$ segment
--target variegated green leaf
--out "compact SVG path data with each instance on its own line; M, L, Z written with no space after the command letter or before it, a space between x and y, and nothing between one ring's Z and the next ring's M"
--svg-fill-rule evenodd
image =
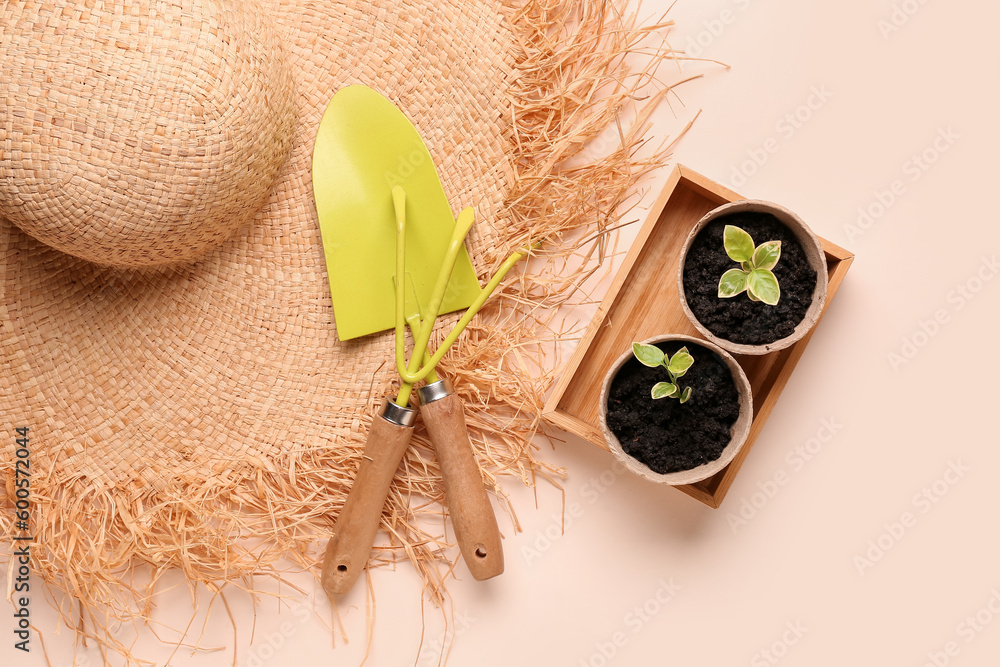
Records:
M748 290L752 297L755 296L761 301L772 306L778 303L780 296L780 288L777 280L773 273L769 270L763 269L756 269L749 275L748 282Z
M653 386L651 392L652 399L659 399L672 396L678 391L677 385L671 383L661 382Z
M681 394L680 399L680 403L686 403L690 399L692 392L692 387L686 387Z
M781 241L769 241L758 246L754 253L752 261L754 268L770 270L774 268L780 258L781 250Z
M748 274L740 269L732 269L725 272L721 277L718 288L718 296L721 298L728 298L736 296L746 290Z
M674 378L678 378L684 375L687 371L694 363L694 359L689 352L686 347L683 347L677 351L669 361L667 368Z
M728 256L735 261L740 262L747 261L751 261L753 256L755 247L752 238L747 232L740 228L732 225L726 225L724 229L724 246Z
M633 342L633 353L637 360L644 365L650 367L656 367L662 365L664 361L664 354L660 349L652 345L643 344L638 342Z

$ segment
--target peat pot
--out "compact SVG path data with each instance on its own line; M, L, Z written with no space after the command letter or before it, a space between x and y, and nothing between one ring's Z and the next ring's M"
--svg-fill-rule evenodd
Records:
M691 389L690 399L683 403L676 397L652 399L651 388L658 382L671 380L665 367L646 367L635 358L631 348L623 352L610 369L605 379L600 400L599 421L610 451L628 469L649 480L670 485L687 485L703 480L717 473L732 461L746 441L753 416L752 398L750 384L743 370L731 355L713 343L684 335L663 335L644 341L672 355L685 346L695 361L677 383L681 387Z
M758 200L743 200L726 204L709 212L693 227L682 248L678 272L678 293L683 311L699 332L712 342L734 355L760 355L787 348L805 336L817 322L825 305L828 281L826 258L819 239L796 214L776 204ZM718 296L720 278L727 270L739 268L739 264L728 257L723 242L723 230L727 224L747 230L756 245L775 240L781 241L781 255L772 271L778 282L781 294L776 306L751 300L746 291L728 299Z

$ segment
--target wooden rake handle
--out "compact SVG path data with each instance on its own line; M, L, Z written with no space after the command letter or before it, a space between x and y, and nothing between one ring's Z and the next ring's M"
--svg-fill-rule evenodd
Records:
M464 415L464 406L460 398L452 392L450 384L446 379L421 388L420 414L432 441L441 467L445 490L445 499L460 551L475 580L486 580L504 572L504 557L498 524L473 452Z
M392 480L411 438L416 411L400 407L388 399L383 412L375 417L364 449L362 461L344 506L335 524L332 536L328 543L321 573L321 582L328 595L345 594L352 588L366 565L375 540L381 516Z

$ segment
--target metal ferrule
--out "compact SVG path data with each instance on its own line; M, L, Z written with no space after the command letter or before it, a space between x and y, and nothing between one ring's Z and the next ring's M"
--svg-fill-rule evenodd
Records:
M415 423L417 412L416 410L399 406L390 398L386 398L381 417L393 424L404 427L412 427Z
M420 400L422 404L428 404L446 397L453 394L454 390L450 381L446 379L442 379L436 382L428 384L419 389Z

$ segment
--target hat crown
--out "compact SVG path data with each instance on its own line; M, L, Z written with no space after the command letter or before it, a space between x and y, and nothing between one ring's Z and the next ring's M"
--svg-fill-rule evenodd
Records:
M278 39L259 6L251 1L181 0L114 0L62 3L21 0L3 6L0 33L5 48L0 55L0 98L7 100L6 125L0 124L0 214L34 237L62 251L103 265L136 267L191 261L220 244L251 220L267 199L291 148L295 113L292 83Z

